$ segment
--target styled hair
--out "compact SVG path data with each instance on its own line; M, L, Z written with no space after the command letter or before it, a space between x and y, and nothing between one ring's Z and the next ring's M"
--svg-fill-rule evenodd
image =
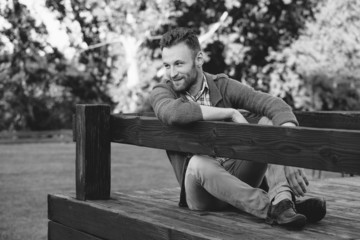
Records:
M187 28L175 28L165 33L162 37L160 44L161 49L171 47L180 43L184 43L195 53L199 52L201 49L199 41L196 34L194 30Z

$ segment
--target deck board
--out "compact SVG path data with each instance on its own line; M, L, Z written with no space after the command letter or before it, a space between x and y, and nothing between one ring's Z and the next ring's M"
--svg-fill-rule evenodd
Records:
M317 196L324 197L327 201L327 215L321 222L314 224L309 224L301 231L288 230L282 227L265 224L262 220L234 209L219 212L201 211L191 211L186 208L178 207L179 188L143 191L137 191L124 193L120 192L114 192L109 200L78 201L72 197L59 195L49 196L49 219L90 235L105 239L237 239L241 237L245 239L261 239L265 238L288 239L360 239L360 233L360 189L360 177L328 179L311 182L309 196ZM75 216L81 220L76 220Z

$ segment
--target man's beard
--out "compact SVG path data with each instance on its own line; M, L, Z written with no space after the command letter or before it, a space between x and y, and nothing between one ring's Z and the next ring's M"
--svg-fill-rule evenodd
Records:
M175 91L178 92L184 92L189 91L194 84L196 84L197 76L198 78L198 73L196 70L195 65L190 73L190 74L183 76L179 78L171 79ZM181 86L176 86L176 80L178 79L182 79L179 81L183 81Z

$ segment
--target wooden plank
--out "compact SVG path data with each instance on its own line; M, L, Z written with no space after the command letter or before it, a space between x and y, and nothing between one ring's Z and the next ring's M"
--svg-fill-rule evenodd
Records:
M110 134L109 136L110 126L109 122L110 118L110 107L106 105L77 105L76 108L76 187L76 195L79 200L92 199L108 199L110 195Z
M304 127L323 128L343 129L354 130L360 130L360 111L300 111L294 111L294 113L299 122L300 126ZM155 117L155 114L152 112L146 112L142 113L134 113L122 114L128 116L138 116ZM252 119L257 120L259 117L246 111L240 111L249 121L253 122Z
M269 163L340 172L360 173L360 131L354 130L324 129L299 127L293 128L285 127L238 124L226 122L199 122L183 126L166 126L154 117L125 116L113 115L111 119L111 141L148 147L200 154L214 155L222 157Z
M74 229L70 228L58 223L49 220L48 225L48 240L101 240L103 239L88 234L83 232L78 231Z
M173 240L182 239L220 239L235 240L240 238L249 239L261 239L265 236L278 239L288 239L289 237L280 234L293 232L283 228L275 227L265 224L263 220L250 216L252 220L249 221L241 215L237 214L232 214L232 219L224 223L221 216L216 216L216 213L210 213L200 216L198 212L187 210L189 209L179 208L175 203L171 208L161 206L161 202L151 203L143 200L139 201L131 197L123 197L107 200L101 200L81 202L64 196L57 195L51 197L49 219L82 231L108 239L160 239L158 240L169 239ZM292 239L307 239L311 238L311 234L307 233L298 235L297 232ZM335 239L328 235L326 239Z
M76 128L76 114L73 114L72 117L72 136L73 142L76 142L76 131L77 133Z
M352 213L360 211L360 207L353 204L360 196L360 191L356 192L355 198L341 202L343 192L346 192L346 187L339 178L339 185L333 192L334 196L327 196L328 213L324 219L318 223L306 225L302 231L291 231L279 226L270 226L262 220L234 209L214 212L210 211L191 211L186 208L177 207L179 192L179 188L161 190L139 191L125 194L121 193L114 193L110 200L104 200L78 201L70 197L59 195L49 197L49 218L52 220L86 233L108 239L235 239L317 239L360 239L360 220ZM311 182L312 187L309 195L322 197L318 193L330 189L331 181ZM358 177L352 180L360 182Z
M165 222L159 222L154 219L139 212L135 209L129 212L121 210L117 211L113 211L109 208L98 205L88 201L80 201L66 196L58 195L48 195L48 216L49 220L57 222L77 230L106 239L112 240L119 239L140 240L145 239L152 240L200 239L200 240L216 238L209 238L195 231L186 229L180 229L174 226L170 226Z
M299 122L300 126L320 128L328 128L343 129L356 130L360 130L360 111L322 111L312 112L298 111L294 112Z
M239 239L261 239L265 237L271 239L290 239L282 235L284 232L289 233L293 233L286 228L275 227L265 224L264 220L256 218L247 214L229 211L215 212L198 212L178 207L177 202L173 201L171 205L163 205L164 201L149 201L149 199L134 198L133 195L114 195L115 200L103 202L98 201L97 203L112 209L121 209L128 211L134 212L133 209L137 209L137 213L141 211L144 215L149 216L153 219L160 222L165 223L170 227L175 227L179 229L186 229L194 232L201 233L209 238L233 240ZM295 235L292 239L303 239ZM306 235L310 238L309 234L302 234L302 238Z
M163 191L155 190L143 192L138 191L132 194L126 194L116 193L116 200L118 196L118 201L113 202L124 202L124 199L131 199L131 203L143 209L143 212L152 205L158 208L156 214L169 216L169 218L180 218L176 217L185 214L189 217L185 221L198 223L205 222L216 222L217 225L233 225L237 223L244 227L251 229L255 232L264 236L269 233L268 238L274 233L281 236L285 234L282 228L267 229L266 226L259 225L255 218L251 216L235 212L232 215L227 212L201 212L191 220L190 215L195 214L192 212L187 214L182 210L176 206L179 194L179 190L175 191L173 190ZM299 239L327 239L331 235L334 239L345 238L360 238L360 222L357 216L359 216L360 207L355 204L360 195L357 191L357 197L349 201L343 201L339 204L339 200L342 200L342 193L345 189L336 188L340 190L338 194L334 189L335 195L326 197L328 205L328 213L325 219L316 224L308 224L300 234L314 234L309 236L301 235ZM329 183L322 184L321 182L312 182L312 191L308 194L311 196L324 197L317 192L324 191L324 187L327 187ZM116 204L104 202L105 205L116 208ZM360 178L355 178L354 181L360 181ZM289 238L297 239L293 236Z
M261 233L263 237L269 234L267 238L271 238L272 233L292 239L327 239L331 238L336 239L356 239L360 237L360 221L357 217L359 213L354 215L353 212L360 212L360 205L354 204L360 196L360 192L356 191L356 196L352 199L346 201L342 201L343 192L347 192L347 186L342 184L342 179L336 179L341 185L330 191L335 195L326 197L328 205L328 212L326 217L321 222L314 224L308 224L303 231L293 236L282 228L278 228L266 229L266 225L264 226L255 221L252 216L235 212L209 212L205 211L199 212L193 212L186 214L186 210L176 207L179 194L179 189L154 190L148 191L138 191L128 194L116 193L115 197L117 201L112 200L114 203L103 202L106 205L116 208L115 202L124 202L124 198L131 200L131 203L143 209L143 212L152 205L159 210L156 214L169 216L169 218L180 218L178 216L185 214L190 217L185 220L191 222L216 222L217 225L233 225L237 223L242 226L253 230L260 239ZM311 196L324 197L318 192L324 192L332 185L332 181L317 181L311 183L311 190L308 194ZM353 182L360 182L360 178L351 178ZM189 216L194 214L196 215L193 219Z

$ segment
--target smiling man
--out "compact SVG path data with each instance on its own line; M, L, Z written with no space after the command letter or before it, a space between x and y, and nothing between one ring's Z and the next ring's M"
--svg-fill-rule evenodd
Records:
M167 153L181 187L180 200L179 206L187 206L192 210L221 210L231 205L241 210L266 220L267 223L276 224L297 228L302 228L307 222L315 222L320 220L326 215L326 205L324 199L310 198L300 201L295 201L295 196L300 197L305 195L309 183L303 170L298 168L223 158L214 156L196 155L188 153L169 151ZM166 73L164 81L153 88L150 100L156 115L164 123L170 125L184 125L195 121L218 120L228 120L238 123L248 123L247 119L237 110L243 109L259 116L258 124L262 124L294 127L298 125L296 118L291 109L283 100L255 90L229 78L225 74L211 75L202 70L204 59L197 36L191 30L183 28L177 28L166 33L161 40L162 58Z

